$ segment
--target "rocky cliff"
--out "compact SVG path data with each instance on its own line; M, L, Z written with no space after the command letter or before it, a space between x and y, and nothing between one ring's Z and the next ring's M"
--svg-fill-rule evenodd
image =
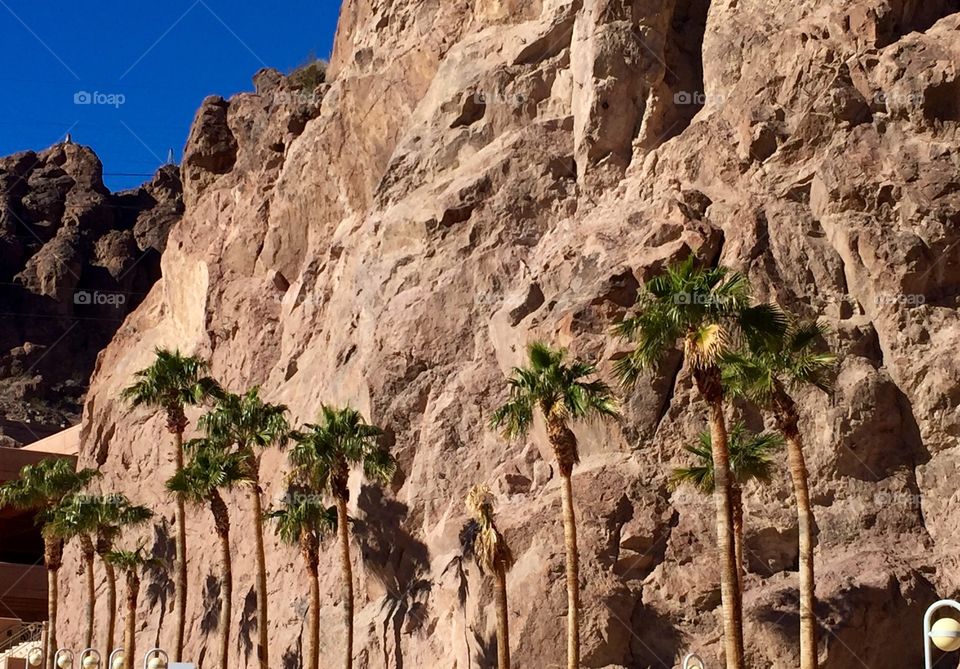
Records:
M208 357L218 378L234 390L260 383L271 400L288 403L295 421L313 420L321 402L350 402L386 429L403 471L387 495L352 481L358 608L357 667L492 667L494 624L490 584L458 556L464 494L474 482L489 481L498 492L501 523L518 559L509 581L517 667L558 667L563 659L565 598L558 480L540 429L524 443L506 443L486 427L491 410L504 395L503 377L535 336L609 363L624 350L608 333L650 274L688 253L747 272L760 294L806 316L823 315L842 360L834 394L801 393L818 532L818 594L824 668L917 666L921 656L920 616L926 604L960 590L960 531L955 519L960 393L958 295L960 288L960 7L955 0L712 0L346 0L326 84L305 96L272 71L258 74L255 93L203 102L183 161L185 216L170 232L159 280L98 360L84 414L82 464L102 467L104 488L122 490L165 514L151 534L155 553L170 556L171 504L162 487L173 466L160 417L128 409L116 396L159 344ZM573 477L580 519L586 667L672 667L687 648L719 667L719 596L710 501L667 486L670 469L685 462L681 447L703 428L703 410L678 357L628 395L621 424L577 427L584 461ZM786 475L747 493L747 642L750 666L796 667L797 529ZM297 552L269 538L272 647L276 666L299 667L307 594ZM203 509L192 512L188 649L195 660L213 655L217 597L210 519ZM233 501L236 611L231 629L240 667L254 665L251 525L239 498ZM172 642L170 582L156 572L142 604L141 645ZM323 643L331 654L340 653L339 573L330 548L324 554ZM81 587L70 567L63 597L67 639L79 639ZM284 490L284 455L270 452L264 463L271 497Z
M170 228L183 210L179 171L174 165L161 168L151 181L135 189L112 194L103 184L101 163L92 149L67 142L38 153L28 151L0 159L0 318L0 444L9 445L32 442L79 420L84 395L97 354L107 345L123 318L139 304L160 274L159 260Z

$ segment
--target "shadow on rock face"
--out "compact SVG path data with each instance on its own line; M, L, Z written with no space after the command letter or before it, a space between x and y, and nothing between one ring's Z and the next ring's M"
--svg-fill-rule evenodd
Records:
M174 594L175 585L167 565L172 565L175 553L175 544L165 519L159 524L154 525L154 541L151 549L151 555L157 562L150 564L147 569L148 583L146 589L147 598L151 608L155 608L159 613L157 637L155 645L159 645L159 634L163 626L168 599Z
M420 628L425 621L426 603L433 583L420 576L429 571L429 555L426 545L413 537L403 528L408 515L408 507L400 502L384 497L380 488L364 485L358 498L358 505L364 518L377 518L376 524L360 519L353 520L354 535L360 546L363 565L383 586L386 592L381 604L382 646L384 665L400 669L404 666L401 644L402 637ZM392 637L392 644L388 644L388 637Z
M254 588L252 586L248 591L244 599L244 605L240 623L238 643L238 650L242 650L245 658L249 659L253 647L252 634L257 628L257 596Z
M641 605L637 607L631 620L634 634L630 647L632 658L631 666L671 669L674 665L674 659L680 656L683 648L683 642L678 632L668 616L664 616L655 610Z
M203 633L208 634L217 629L219 620L220 601L221 591L219 578L213 574L208 574L205 580L203 596L203 615L200 626Z
M298 641L291 647L284 651L282 658L282 665L283 669L301 669L303 665L302 650L299 639L298 637Z

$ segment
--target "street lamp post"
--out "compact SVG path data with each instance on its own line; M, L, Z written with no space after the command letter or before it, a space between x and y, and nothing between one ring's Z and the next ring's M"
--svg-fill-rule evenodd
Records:
M56 651L54 658L54 665L59 669L69 669L73 663L73 652L68 649L60 649Z
M924 617L924 635L925 665L926 669L933 669L932 658L932 645L943 651L950 652L960 650L960 622L953 618L941 618L933 623L933 614L937 611L944 608L952 608L960 613L960 602L953 600L941 600L928 607Z
M125 657L123 649L114 649L111 653L108 659L108 665L109 669L124 669Z
M682 666L682 669L706 669L702 659L695 653L690 653L685 656Z
M166 669L169 661L168 654L162 648L153 648L144 655L143 669Z

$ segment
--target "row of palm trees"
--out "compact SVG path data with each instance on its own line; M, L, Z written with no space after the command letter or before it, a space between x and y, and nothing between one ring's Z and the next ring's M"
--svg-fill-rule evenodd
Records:
M319 668L319 556L322 537L337 532L342 573L345 645L344 668L352 668L354 594L349 541L349 473L358 465L370 481L387 485L393 478L397 462L381 445L381 432L352 408L323 406L318 423L291 430L285 405L265 402L256 387L240 395L227 392L209 375L205 361L158 348L155 359L122 394L131 404L163 412L176 469L166 485L175 500L175 661L183 657L187 594L186 504L209 507L220 548L219 667L229 667L229 625L232 603L231 517L223 493L238 486L244 488L254 529L258 634L257 653L260 669L269 669L267 574L264 547L264 519L271 519L281 540L299 547L310 581L308 668ZM720 565L725 656L728 669L744 668L742 611L743 569L741 486L751 477L769 477L772 450L785 440L797 505L800 551L801 669L816 669L817 658L814 616L812 516L797 405L791 390L806 383L825 389L835 358L816 349L826 332L823 326L794 319L772 304L754 304L746 278L725 268L698 267L692 258L669 268L644 286L631 313L613 327L616 334L632 344L629 352L613 364L618 381L629 390L681 342L684 358L707 409L709 430L690 451L699 461L671 477L674 484L689 481L714 496ZM577 437L571 427L577 420L620 418L618 399L611 385L599 379L597 366L536 341L528 347L526 365L514 368L508 380L508 399L493 413L491 423L511 439L527 436L540 412L560 473L566 564L568 669L580 669L580 584L576 517L571 475L579 461ZM135 612L137 581L134 573L148 561L141 548L119 552L112 545L123 528L148 521L151 512L114 495L83 505L78 495L97 474L52 461L26 469L20 479L0 488L0 503L37 509L44 528L46 562L51 578L49 661L56 646L56 572L60 565L64 539L78 537L84 562L89 602L93 602L93 555L99 553L108 572L108 597L116 599L114 566L124 569ZM492 495L482 485L471 492L467 506L475 520L466 534L481 570L495 576L499 669L510 669L506 575L514 559L494 520ZM264 449L291 444L287 494L279 507L265 510L259 465ZM725 411L734 397L747 399L771 415L778 434L749 435L739 423L728 429ZM185 442L187 406L210 405L196 423L201 436ZM87 640L93 639L92 604L88 602ZM112 642L113 617L107 635Z
M706 408L709 427L697 446L687 448L699 461L675 471L670 480L675 486L688 481L715 497L717 540L721 569L721 591L725 661L728 669L744 669L743 611L743 532L742 485L751 478L767 479L771 473L773 451L785 440L797 508L800 560L800 669L817 669L813 550L813 519L797 404L791 393L806 384L828 391L836 356L818 349L828 331L819 322L803 322L770 303L755 303L746 277L723 267L700 267L692 256L645 283L630 314L614 325L614 333L632 345L630 351L613 364L619 383L628 391L681 343L684 359ZM568 669L579 669L579 585L576 521L571 482L572 471L579 461L577 439L569 425L576 420L619 417L618 403L611 386L598 379L596 366L583 360L568 360L565 352L538 342L529 345L527 365L512 369L508 401L493 414L492 423L508 437L527 436L537 410L542 414L560 473L566 554ZM475 490L468 501L477 528L462 534L483 548L473 551L482 567L497 577L497 611L506 610L505 574L513 559L492 518L492 502ZM749 401L771 417L777 432L750 436L740 422L728 429L725 409L734 397ZM509 669L509 648L500 648L499 668ZM504 646L509 632L501 629L497 637ZM506 617L498 614L498 625L506 626Z

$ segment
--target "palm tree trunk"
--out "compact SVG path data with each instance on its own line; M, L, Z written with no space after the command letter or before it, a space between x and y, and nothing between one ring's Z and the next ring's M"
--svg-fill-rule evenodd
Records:
M182 661L185 633L187 594L187 583L185 509L185 501L182 493L176 493L175 518L176 528L175 547L176 551L175 564L175 599L174 624L175 630L174 661ZM173 445L175 465L178 474L184 467L183 443L183 430L174 431Z
M63 542L57 539L44 536L45 547L44 554L47 573L48 595L48 621L47 644L45 658L46 669L55 669L54 662L54 656L57 650L58 584L58 573L62 563Z
M229 646L232 600L232 571L231 550L229 536L229 516L226 504L218 492L214 491L210 499L210 505L220 545L221 557L221 604L219 620L220 646L219 669L229 669Z
M136 566L126 571L126 614L124 638L124 647L125 669L134 669L135 663L135 640L137 607L140 583L140 579L136 571Z
M580 669L579 620L579 562L576 521L572 489L572 474L562 474L562 506L566 555L566 579L568 598L567 623L567 663L568 669Z
M256 578L256 588L258 612L258 640L257 653L260 669L269 669L268 654L268 611L266 570L263 523L263 515L259 475L259 463L257 458L251 455L253 462L251 469L251 475L252 483L249 494L253 517L257 573Z
M799 542L800 616L800 643L801 669L816 669L818 661L816 633L813 534L814 519L809 498L808 478L799 431L794 427L785 431L788 449L788 461L797 504Z
M352 659L354 628L354 598L352 568L350 556L348 519L347 512L347 499L343 496L336 496L337 518L337 528L339 540L342 575L343 614L346 633L344 665L345 669L352 669Z
M738 586L741 597L744 590L745 569L744 554L744 516L742 500L742 490L739 484L732 484L731 491L733 515L734 541L737 570L737 578Z
M721 589L726 669L744 669L744 653L741 594L738 585L738 573L733 528L734 521L731 494L730 460L725 419L721 397L710 402L710 423L715 484L715 499L718 549L721 567Z
M113 652L115 639L116 599L116 574L114 566L107 561L103 561L106 578L108 603L107 601L108 611L107 640L105 650L107 654Z
M84 648L89 648L93 646L94 625L95 615L95 600L94 549L92 543L88 537L83 536L79 537L82 545L81 549L84 566L86 594L85 611L85 621Z
M497 613L497 623L498 669L510 669L509 621L506 576L506 569L504 564L501 562L497 564L495 576L495 594Z
M562 508L566 557L566 580L568 600L567 621L567 661L568 669L580 669L579 618L579 561L576 520L572 489L572 473L574 465L579 462L578 447L576 437L562 420L548 417L547 422L548 439L555 453L562 482Z
M306 567L310 582L310 598L308 618L308 644L307 669L319 669L319 640L320 620L319 615L320 605L319 556L308 529L303 529L301 533L301 546Z

